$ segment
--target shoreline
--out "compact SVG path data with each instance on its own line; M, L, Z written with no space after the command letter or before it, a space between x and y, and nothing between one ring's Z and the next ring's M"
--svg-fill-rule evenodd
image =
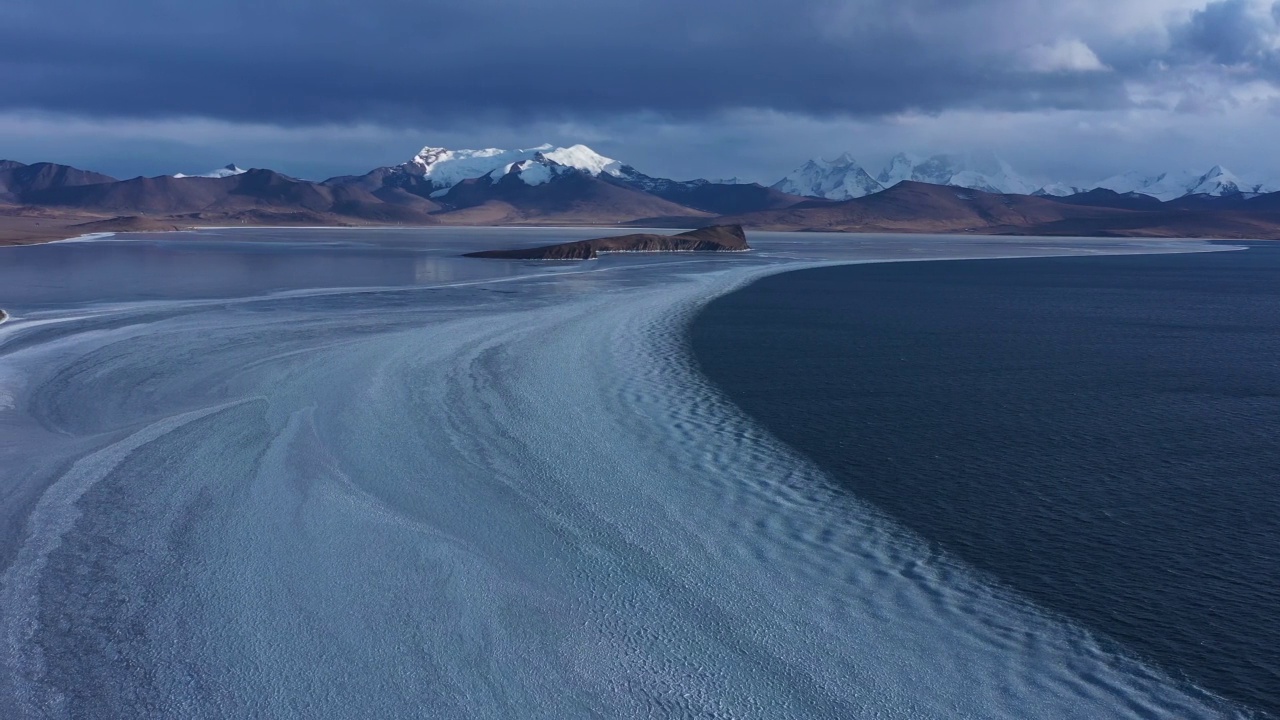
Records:
M102 221L96 220L68 225L52 224L40 227L40 231L5 226L6 216L0 215L0 248L74 242L86 242L121 234L186 233L207 230L285 230L330 231L356 230L365 231L395 230L410 231L443 231L485 228L509 230L566 230L589 229L612 230L655 230L677 232L690 228L623 224L571 224L557 223L544 225L527 223L507 225L500 224L418 225L361 224L341 225L258 225L252 224L230 225L186 225L176 224L167 227L106 229L82 232L75 229ZM1181 240L1257 242L1276 242L1270 239L1227 236L1189 236L1141 234L1127 235L1104 234L1088 235L1026 234L1018 233L882 229L863 231L832 230L806 227L786 228L748 228L748 233L780 233L845 235L852 238L883 235L904 236L932 236L966 238L988 237L1009 239L1030 238L1049 240Z
M768 446L793 465L796 476L775 481L795 504L820 504L828 492L829 473L802 452L777 439L769 428L743 409L705 371L689 340L692 327L712 303L745 291L760 282L805 272L910 263L947 264L966 261L1033 260L1171 255L1229 252L1249 248L1206 244L1160 250L1144 248L1088 254L1061 252L1028 255L1024 254L914 258L900 257L850 261L820 261L756 268L711 284L711 293L677 299L667 305L672 315L652 318L653 328L660 341L647 343L646 352L636 354L655 366L671 363L672 371L695 381L710 398L698 398L699 405L719 406L737 435ZM1043 609L1040 604L1028 604L1020 593L991 582L986 575L961 562L950 581L958 584L961 595L972 590L983 596L982 604L989 602L1006 607L1000 625L1007 620L1018 625L1029 617L1046 624L1039 632L1078 635L1068 643L1076 648L1091 647L1090 660L1101 661L1125 678L1119 685L1152 683L1164 698L1142 697L1138 705L1146 705L1142 714L1178 714L1170 708L1186 700L1209 709L1206 717L1228 716L1239 709L1236 704L1174 676L1095 633L1093 629ZM848 492L838 492L827 497L830 506L821 512L833 515L844 509L853 509L863 529L848 539L851 545L871 544L877 552L924 552L929 542L897 520ZM790 484L804 475L819 483L811 487ZM949 552L944 560L935 557L930 563L945 567L955 561ZM709 413L709 407L702 407L699 414ZM669 382L670 378L664 375L658 382ZM1125 703L1138 699L1129 694Z
M520 229L565 229L671 230L676 231L691 229L685 227L619 223L592 223L568 224L561 222L545 224L532 223L506 224L429 224L425 225L374 223L367 224L359 223L326 225L260 224L190 224L143 216L111 217L80 215L64 218L41 215L0 215L0 248L45 244L79 239L90 235L123 233L134 234L174 232L197 232L203 230L302 230L321 231L344 230L415 230L483 228ZM94 229L93 225L101 225L103 229ZM108 227L117 224L122 227Z
M107 240L118 235L140 235L170 233L197 233L204 230L309 230L313 231L370 230L440 231L473 229L532 230L576 230L589 229L612 230L676 230L671 228L657 228L609 226L536 226L468 225L446 226L196 226L172 230L118 231L87 233L64 238L9 245L0 242L0 248L60 244L89 243ZM790 230L755 230L763 233L804 235L823 234L856 237L896 236L905 237L951 237L1013 241L1035 239L1066 241L1179 241L1209 243L1269 243L1277 241L1262 239L1135 236L1131 237L1018 235L962 233L892 232L888 233ZM1100 252L1097 256L1149 254L1183 254L1232 250L1245 250L1248 246L1206 245L1206 247L1153 252L1143 249L1126 252ZM945 260L1019 259L1031 257L1074 257L1078 254L1069 253L1062 255L961 256L942 258L897 258L872 262L925 262ZM729 254L738 255L757 252L758 247L744 250L720 251L713 253L680 250L662 251L599 251L601 255ZM804 268L790 268L778 272L791 272ZM863 264L855 261L841 264Z
M846 337L872 338L866 342L875 343L874 335L869 335L867 328L879 327L873 322L868 322L865 327L847 319L853 316L845 305L866 306L865 302L861 305L852 302L836 305L836 309L827 310L831 305L831 296L836 289L852 296L850 289L859 287L863 283L874 281L875 277L880 271L872 268L876 266L883 267L902 263L898 261L884 261L876 263L866 263L867 268L855 268L849 263L833 263L815 267L802 267L757 277L724 293L719 294L697 309L684 327L687 351L705 380L719 390L728 402L732 403L744 415L763 428L770 434L803 458L820 468L824 474L830 478L834 484L859 502L870 504L896 524L909 529L910 534L917 535L928 545L941 544L943 554L955 557L963 567L969 568L979 577L992 579L998 587L1011 587L1015 596L1028 597L1034 607L1041 608L1051 617L1060 614L1068 619L1069 624L1079 627L1091 635L1096 636L1104 647L1114 647L1120 655L1128 657L1144 657L1153 652L1152 647L1140 643L1134 644L1131 637L1126 637L1123 632L1096 619L1093 615L1099 611L1085 604L1084 609L1075 608L1069 613L1056 602L1046 602L1045 597L1059 598L1069 595L1066 591L1054 592L1078 580L1071 575L1069 570L1060 571L1066 580L1056 585L1049 583L1046 589L1036 587L1032 592L1020 577L1018 582L1011 581L1010 576L1017 577L1021 565L1013 564L1007 570L1008 576L981 563L973 563L967 552L958 551L968 549L973 541L962 535L959 541L947 536L948 521L955 525L954 521L936 520L936 527L931 527L921 520L920 494L929 494L920 488L914 488L910 485L903 485L876 477L874 473L865 469L864 465L870 467L873 463L859 464L850 460L841 460L841 453L849 451L842 449L847 442L871 455L892 455L894 469L881 471L888 477L893 473L901 473L924 472L913 468L912 461L927 467L932 461L927 459L915 460L915 458L936 457L948 457L945 473L949 473L966 467L965 463L951 458L946 453L953 452L961 453L958 457L965 457L962 450L958 450L941 443L934 445L927 442L923 446L931 450L917 452L909 450L910 442L902 439L897 450L888 450L892 445L884 439L891 432L903 432L908 438L916 435L910 430L902 430L894 423L895 431L868 429L858 425L858 433L868 436L868 439L854 440L842 437L838 449L833 441L822 439L817 431L803 422L801 416L806 413L829 418L830 425L824 427L837 428L842 420L852 424L852 416L840 414L840 410L823 412L821 402L804 402L805 398L821 397L822 382L813 382L813 378L825 377L840 368L839 372L849 372L857 376L882 377L882 371L877 369L875 356L861 364L856 362L843 365L826 362L826 371L821 367L822 361L811 362L790 360L779 363L775 361L778 355L777 351L769 348L788 347L787 353L782 357L817 358L829 358L841 355L841 347L847 353L852 353L856 344L841 345L848 340L839 339L837 329L833 326L832 317L846 318L844 325L857 326L858 330L848 330ZM1015 259L1035 262L1042 261L1077 260L1087 258L1107 258L1112 261L1121 258L1135 258L1140 255L1144 259L1155 259L1159 257L1167 256L1171 259L1186 255L1223 253L1229 257L1234 250L1241 250L1249 248L1215 245L1211 247L1199 248L1189 248L1179 252L1153 253L1114 253L1091 255L1026 256L998 258L994 257L974 258L963 258L981 263L986 261ZM899 421L884 419L887 411L879 406L886 404L891 405L895 402L910 402L910 400L896 397L892 400L876 401L876 393L885 391L875 384L861 391L864 394L850 393L850 397L866 397L867 413L877 418L877 422L895 423ZM813 321L825 330L820 333L809 333L811 341L798 347L787 344L784 339L792 336L786 333L805 327L804 321L806 317L818 318ZM1179 663L1188 661L1184 658L1178 656L1176 654L1159 656L1156 672L1172 677L1182 676L1189 668ZM768 410L772 401L761 395L761 387L768 387L769 382L776 382L778 386L777 394L786 397L786 402L772 404L772 410ZM903 512L892 503L885 502L882 496L895 494L903 496L905 506L915 508L914 512ZM962 280L958 282L958 287L968 288L973 277L987 277L987 273L978 273L972 267L968 273L961 272ZM991 516L982 522L988 525L1004 527L1013 524L1007 518L1001 519L998 512L992 511ZM905 376L896 380L893 384L904 387L913 387L917 384L911 381L912 373L920 373L914 369L901 371ZM1065 274L1070 277L1083 278L1093 278L1095 274L1086 267L1071 270ZM832 408L862 407L862 403L853 401L841 396L840 401L832 400ZM902 361L912 363L923 362L909 351L912 347L919 352L919 346L904 346ZM1237 689L1226 702L1231 707L1246 702L1247 696L1241 697ZM882 297L880 290L865 290L856 296L863 301L867 301L867 296ZM892 356L878 359L888 367L897 367L893 364L899 360L896 349ZM1036 396L1025 393L1018 397L1030 399L1024 400L1030 408L1038 407ZM862 473L876 479L865 480L860 484L849 479L850 474L856 475ZM871 310L866 313L873 317L881 315L890 318L897 318L892 312ZM773 381L763 380L756 376L762 373L753 368L767 368ZM771 305L781 308L773 320L767 319L766 311ZM1206 671L1204 667L1192 665L1195 672L1190 674L1198 678L1208 671L1211 675L1213 670ZM961 483L960 494L975 492L974 486L966 483ZM1131 574L1126 572L1122 568L1116 572L1125 579L1119 584L1126 587ZM936 360L930 371L939 374L947 372L938 368L944 363ZM770 288L758 292L752 297L753 291L763 282L771 283ZM890 272L884 274L894 278L903 277L912 277L910 273ZM998 279L1005 278L1018 272L1007 268L1004 275L990 273ZM1256 692L1261 692L1265 685L1258 685L1258 679L1254 676L1252 689ZM955 371L961 373L974 371L970 367L960 364ZM815 301L803 299L819 297L824 298L816 304L821 310L807 304ZM718 323L728 324L717 329L705 324L698 328L699 323ZM1063 530L1053 529L1050 535L1054 537L1060 537L1066 534ZM1004 500L989 500L995 508L1004 507ZM863 485L875 485L877 482L883 487L879 490L867 490ZM741 318L751 318L750 323L744 322L742 328L734 329ZM969 403L961 402L960 407L980 406L981 402ZM1235 258L1235 266L1248 265L1247 261L1242 262L1243 258ZM920 305L936 307L937 303L930 301L921 301ZM1210 692L1216 697L1222 686L1216 685ZM1018 417L1024 417L1034 415L1038 417L1038 413L1027 411ZM957 302L953 307L962 308L968 307L967 303ZM803 413L791 408L789 403L794 403L797 408L803 406ZM828 278L819 284L814 278L821 278L824 272ZM1051 313L1056 306L1045 304L1044 309ZM1054 518L1060 514L1056 511L1057 505L1053 505L1055 511L1047 515ZM865 270L874 274L870 277L857 274ZM930 287L926 280L916 280L917 284ZM1118 626L1125 630L1130 626L1124 622L1119 622ZM932 276L922 272L921 277L943 277L936 273ZM922 332L941 332L931 326L927 326L928 330ZM1105 509L1094 511L1110 514L1106 509L1107 505L1098 505ZM1084 509L1073 511L1078 516L1088 511ZM950 362L958 362L959 358L948 355ZM1148 558L1147 564L1154 566L1158 563ZM995 282L991 287L1004 288L1005 286ZM886 330L886 337L895 337L890 330ZM946 498L945 490L939 490L940 497ZM927 263L934 259L921 259L917 262ZM965 311L961 310L955 314L965 317ZM1172 292L1164 288L1153 286L1157 290ZM1016 305L1020 310L1025 309L1027 305ZM957 421L953 417L949 425L955 425ZM946 353L946 343L939 352ZM1001 403L1001 407L1012 400L1007 399ZM930 455L931 452L945 453L943 455ZM832 318L826 317L823 312L831 313ZM1134 617L1141 617L1143 612L1139 611ZM938 260L957 260L950 258L938 258ZM948 327L946 322L941 322L942 327ZM999 492L994 492L994 497L999 498ZM1181 637L1177 632L1170 637ZM1114 272L1118 274L1125 271L1121 269ZM713 306L718 304L719 308L713 311ZM1013 547L1021 547L1019 543L1014 543ZM1103 613L1103 617L1110 617L1109 613ZM826 292L816 289L826 287ZM1160 647L1159 640L1153 647ZM883 326L897 328L893 324ZM926 478L934 477L929 475L920 475ZM1126 287L1123 282L1116 285ZM906 425L902 427L910 428L915 426ZM892 299L884 301L893 304ZM1075 337L1073 334L1061 337ZM988 317L1001 317L997 314ZM950 544L954 539L956 546ZM1140 608L1149 607L1139 604ZM809 288L804 291L797 288ZM989 418L988 422L997 422ZM954 507L944 503L945 507ZM1126 607L1125 603L1121 603L1121 607ZM914 458L907 461L903 458ZM769 360L772 355L775 360ZM1125 275L1126 280L1131 276ZM771 328L770 322L775 323ZM749 324L750 330L745 329ZM837 282L837 275L841 276ZM1117 612L1124 613L1117 608ZM1210 668L1217 666L1210 664ZM811 277L804 278L805 274ZM1041 452L1047 455L1048 451ZM858 468L854 470L847 467ZM694 338L700 334L700 338ZM755 348L749 350L743 348ZM1179 648L1174 646L1175 651Z

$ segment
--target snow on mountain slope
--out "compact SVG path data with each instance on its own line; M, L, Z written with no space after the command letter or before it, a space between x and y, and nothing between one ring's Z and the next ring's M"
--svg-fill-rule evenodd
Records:
M912 180L915 166L921 163L922 159L916 156L903 153L897 153L875 178L883 187L887 188L905 181Z
M877 176L872 176L856 162L850 154L846 153L833 160L811 160L775 184L774 188L787 193L838 200L845 200L865 196L908 180L939 185L949 185L997 193L1031 194L1040 186L1027 180L1014 171L1007 163L992 154L951 155L943 154L922 158L904 153L896 154Z
M1100 188L1123 194L1138 193L1167 201L1194 194L1228 196L1241 193L1258 194L1280 190L1280 182L1256 182L1243 180L1218 164L1205 173L1186 171L1168 172L1152 175L1131 171L1112 176L1096 183L1080 185L1059 181L1038 185L1021 176L1002 160L990 153L963 155L940 154L923 159L899 152L875 178L886 188L906 180L963 187L997 193L1042 195L1063 197Z
M1065 197L1085 192L1089 189L1087 188L1060 182L1052 182L1043 186L1032 193L1032 195L1058 197Z
M1153 176L1144 176L1139 173L1131 171L1102 180L1096 187L1113 190L1119 193L1135 192L1151 196L1164 201L1176 199L1190 193L1190 189L1196 186L1204 175L1187 171L1166 172Z
M515 177L526 184L532 186L542 185L549 182L558 176L577 171L597 175L587 170L566 165L550 158L548 154L538 153L532 158L516 162L493 170L485 176L492 182L497 182L507 176Z
M587 172L592 175L608 174L614 176L623 176L623 166L619 161L602 156L585 145L578 144L565 148L558 148L541 154L546 158L558 164Z
M938 154L924 159L904 153L896 154L875 178L885 188L908 180L939 185L949 185L997 193L1016 194L1032 194L1040 186L1027 180L1017 173L1005 162L992 153L978 153L966 155Z
M423 178L440 190L445 190L464 180L477 178L492 174L497 179L508 173L518 164L543 158L564 167L573 168L594 175L607 174L621 177L625 167L616 160L601 155L582 144L557 148L547 143L533 148L508 150L495 148L455 150L429 146L424 148L407 164L408 168L421 172ZM543 183L551 176L530 166L520 168L522 179L528 171L530 180L540 178Z
M963 169L963 163L955 156L943 154L938 154L930 157L914 165L912 169L911 177L912 181L923 182L938 185L953 185L952 180Z
M480 180L493 185L510 177L531 186L546 184L574 173L584 173L593 177L607 176L616 183L678 203L689 202L692 207L719 207L739 209L744 198L754 198L765 203L771 196L767 193L757 196L749 189L753 184L736 178L716 181L701 179L681 181L649 176L622 162L602 155L582 143L560 148L546 144L533 148L510 150L491 148L475 150L454 150L427 146L410 162L398 167L397 171L421 176L433 189L428 193L431 198L443 198L463 180ZM733 195L717 195L714 186L739 186ZM727 197L738 198L737 204L729 201Z
M1000 193L1064 197L1102 187L1120 193L1139 193L1166 201L1192 194L1219 196L1259 194L1280 191L1280 181L1255 182L1242 179L1219 165L1205 173L1169 172L1153 175L1127 171L1094 184L1078 184L1059 181L1031 182L991 152L959 154L937 154L926 158L904 153L895 154L874 177L847 152L833 159L812 159L774 184L771 188L789 194L846 201L872 194L907 180ZM654 194L688 191L708 185L743 184L737 178L719 181L701 180L677 181L645 175L629 165L600 154L583 144L561 147L546 144L524 149L450 149L427 146L400 169L420 176L434 188L433 196L441 195L460 181L488 176L493 183L511 173L529 185L543 184L572 170L595 176L608 175L634 188ZM244 172L232 165L203 177L219 177Z
M439 189L446 189L464 180L477 178L520 161L532 158L536 153L553 150L549 144L534 148L510 150L494 148L454 150L429 146L422 149L408 164L421 172L423 179Z
M1095 184L1094 189L1100 188L1107 189L1120 193L1138 192L1152 184L1155 178L1144 175L1136 171L1129 171L1109 177Z
M188 178L192 177L203 178L223 178L243 174L247 171L238 167L233 163L205 174L190 174L178 173L173 175L174 178Z
M1188 189L1188 194L1202 194L1214 196L1234 195L1243 192L1251 192L1252 188L1232 173L1219 165L1216 165L1199 178L1195 184Z
M1280 180L1271 180L1258 183L1253 187L1253 192L1260 194L1280 192Z
M1129 172L1105 179L1095 186L1123 193L1136 192L1167 201L1190 195L1205 195L1217 197L1241 194L1258 194L1280 190L1280 183L1246 181L1220 165L1216 165L1207 172L1179 171L1162 173L1154 176L1146 176L1136 172Z
M913 166L911 180L941 185L950 185L989 192L1012 194L1031 194L1038 186L1024 179L1006 163L994 155L988 154L959 155L943 154L935 155Z
M847 200L861 197L881 191L885 188L875 179L847 152L832 160L818 159L809 161L773 185L774 189L794 195L825 198L835 200Z

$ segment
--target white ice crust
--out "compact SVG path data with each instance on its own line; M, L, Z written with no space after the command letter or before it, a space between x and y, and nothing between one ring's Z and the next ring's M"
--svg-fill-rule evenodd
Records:
M448 259L428 248L471 236L492 243L495 230L446 229L411 231L330 230L368 252L380 243L409 243L430 267L428 284L386 288L318 288L275 296L146 301L49 310L6 325L0 348L6 391L0 481L25 502L0 504L10 563L0 576L0 705L10 717L415 717L454 717L1081 718L1224 717L1210 697L1102 646L1085 632L991 586L856 500L738 411L698 370L682 334L691 317L709 300L766 274L812 266L894 259L1183 251L1205 246L1167 241L867 237L755 234L757 252L721 257L611 255L575 270ZM506 242L589 237L600 230L511 230ZM238 246L275 242L285 230L241 231ZM472 267L499 274L475 279Z

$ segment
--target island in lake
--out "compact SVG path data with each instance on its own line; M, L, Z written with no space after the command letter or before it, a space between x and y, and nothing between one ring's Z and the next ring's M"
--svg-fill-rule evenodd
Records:
M714 225L674 235L648 234L633 234L520 249L483 251L464 254L468 257L508 259L569 260L588 260L597 258L599 253L618 252L736 252L750 250L742 225Z

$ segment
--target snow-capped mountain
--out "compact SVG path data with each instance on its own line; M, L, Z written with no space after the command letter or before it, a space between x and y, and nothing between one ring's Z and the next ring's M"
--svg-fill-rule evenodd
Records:
M532 148L512 150L491 148L478 150L453 150L427 146L411 161L388 171L389 179L381 178L376 182L412 189L413 185L425 185L429 198L451 202L460 196L450 191L465 181L489 187L503 186L509 190L511 181L526 186L545 185L578 177L592 177L704 212L724 214L785 206L798 201L796 197L735 178L724 180L697 179L681 181L647 175L617 160L604 156L581 144L560 148L547 144Z
M865 170L848 152L832 160L820 159L810 160L773 185L774 189L794 195L825 198L835 200L847 200L861 197L881 191L885 188Z
M957 186L997 193L1064 197L1100 188L1112 190L1121 194L1138 193L1166 201L1189 195L1200 194L1218 197L1239 194L1258 194L1280 191L1280 182L1257 182L1244 180L1221 166L1215 166L1207 172L1180 171L1148 175L1133 171L1120 174L1092 184L1052 181L1045 184L1033 183L1013 170L1007 163L992 154L958 155L937 155L924 159L901 153L892 158L876 178L879 183L887 188L905 180Z
M990 153L978 153L966 155L940 154L921 160L909 155L900 153L893 158L877 178L886 188L906 180L942 185L949 185L997 193L1012 194L1030 194L1036 190L1038 185L1027 180L1016 172L1005 161Z
M923 162L921 158L904 153L899 153L894 156L875 178L885 189L901 182L912 180L915 166Z
M1194 186L1189 189L1188 194L1202 194L1214 196L1232 195L1253 192L1254 188L1220 165L1216 165L1197 180Z
M234 164L230 164L221 168L202 174L188 174L178 173L172 176L175 178L187 178L191 177L206 178L223 178L243 174L247 171L238 167Z
M1207 172L1177 171L1150 176L1131 171L1105 179L1095 186L1123 193L1135 192L1167 201L1190 195L1206 195L1216 197L1239 195L1255 195L1280 190L1280 183L1245 181L1220 165L1216 165Z
M1280 191L1280 182L1247 182L1219 165L1204 173L1178 172L1149 175L1130 171L1093 184L1057 180L1031 182L993 153L937 154L925 158L899 152L874 176L848 152L832 159L811 159L767 189L734 178L718 181L700 179L680 181L646 175L627 164L600 154L583 144L561 147L546 144L523 149L450 149L426 146L412 160L397 167L383 169L391 179L378 179L374 186L391 185L424 197L439 199L464 180L485 180L492 185L508 177L529 186L551 183L561 177L578 174L601 179L708 212L737 212L744 207L777 207L800 196L846 201L877 193L904 181L968 188L991 193L1066 197L1102 188L1122 194L1138 193L1166 201L1189 195L1223 196L1250 195ZM239 170L230 165L224 172Z
M1094 187L1109 189L1121 194L1130 193L1144 194L1165 201L1176 199L1188 194L1191 188L1198 184L1201 175L1190 171L1167 172L1152 176L1145 176L1135 171L1131 171L1105 179Z
M429 146L422 149L405 167L420 172L423 178L439 190L446 190L460 182L493 174L500 177L510 171L513 166L542 158L533 164L544 165L549 161L563 167L572 168L597 176L603 173L620 177L623 173L621 162L600 155L584 144L558 148L548 144L531 148L508 150L495 148L454 150ZM542 177L542 171L529 167L523 168L532 171L531 179Z
M406 166L406 170L417 169L424 180L439 188L448 188L464 180L483 176L498 168L525 159L542 150L551 150L550 145L532 149L506 150L496 148L451 150L446 148L426 146Z
M646 175L633 167L579 144L561 148L546 144L531 148L508 150L495 148L458 150L427 146L410 161L395 166L377 168L365 174L329 178L324 185L355 188L402 203L414 203L408 196L415 196L453 208L483 203L496 192L507 198L519 196L522 202L531 201L523 192L534 188L559 191L541 193L545 198L566 197L575 193L604 192L600 183L643 193L698 212L722 215L789 206L801 198L735 178L728 180L697 179L680 181ZM673 216L682 213L672 206L651 205L646 207ZM632 208L640 207L631 199L626 202Z
M595 176L605 174L617 177L625 176L625 167L618 161L601 155L581 143L569 147L557 148L542 154L545 158L560 165L580 170Z
M1085 192L1092 188L1090 188L1059 182L1051 182L1034 191L1031 195L1053 197L1065 197Z
M533 186L545 184L560 176L575 172L582 172L596 177L601 172L593 172L589 169L565 164L554 159L551 153L543 153L539 152L531 158L519 161L497 168L482 176L493 183L508 177L515 178L527 185ZM558 157L566 158L563 154Z
M1006 162L991 154L954 155L940 154L925 158L899 153L873 178L848 152L833 160L811 160L775 184L773 188L789 193L838 200L847 200L878 192L904 181L956 186L996 193L1017 194L1032 194L1039 186L1018 175Z

